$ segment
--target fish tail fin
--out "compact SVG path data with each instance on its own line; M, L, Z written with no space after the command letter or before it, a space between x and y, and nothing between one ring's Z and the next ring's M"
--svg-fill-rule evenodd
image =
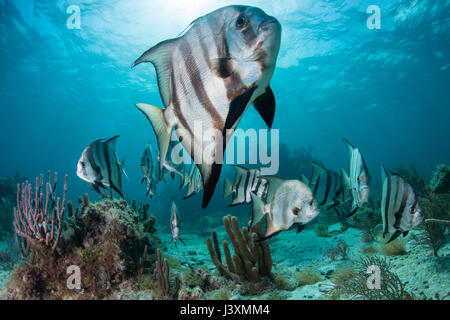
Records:
M135 104L139 110L143 112L150 122L157 137L157 141L159 150L160 159L159 164L160 170L162 170L163 166L168 150L172 128L167 125L164 119L164 109L152 105L141 103Z
M227 198L233 191L233 186L230 180L226 178L224 178L224 183L223 198Z
M250 192L251 197L252 199L252 203L253 207L251 220L249 225L249 229L250 228L257 224L263 218L266 213L264 211L265 204L264 201L257 196L252 192Z

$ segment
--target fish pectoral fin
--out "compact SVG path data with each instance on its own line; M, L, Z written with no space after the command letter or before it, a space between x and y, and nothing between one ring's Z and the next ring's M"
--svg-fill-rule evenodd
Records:
M212 60L212 69L215 74L219 77L221 78L225 78L229 77L233 74L235 70L235 66L234 61L230 58L218 58Z
M150 122L155 133L157 137L157 141L159 150L160 159L159 163L160 171L163 170L163 165L166 158L167 153L170 141L170 136L172 131L172 127L169 127L166 123L164 117L164 109L152 105L141 103L135 104L139 110L143 112Z
M252 86L246 90L240 95L234 98L231 102L229 107L229 111L225 122L225 126L223 129L225 134L225 130L232 128L236 122L241 116L248 104L257 86Z
M402 233L404 238L405 237L408 235L409 231L405 231Z
M146 51L133 63L132 67L133 67L143 62L151 62L154 66L156 70L157 74L157 79L159 90L164 104L167 108L170 104L172 95L171 88L171 78L170 74L171 70L170 66L171 56L175 48L178 39L170 39L161 42Z
M215 163L209 164L202 163L199 167L199 169L202 175L203 182L204 188L202 203L202 208L206 208L208 205L211 199L215 189L215 187L219 179L221 170L222 164L213 162Z
M256 98L253 104L255 108L261 116L269 128L270 129L272 125L274 117L276 104L275 99L273 92L270 87L267 87L265 93Z
M251 197L252 201L252 216L249 224L249 228L250 228L257 224L266 214L265 209L264 211L265 205L264 201L252 192L250 192Z

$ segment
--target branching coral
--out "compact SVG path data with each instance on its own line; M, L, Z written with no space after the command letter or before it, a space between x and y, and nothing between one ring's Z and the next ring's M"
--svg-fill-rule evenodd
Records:
M228 241L223 240L223 247L227 268L222 263L222 257L216 231L212 230L212 240L207 237L207 245L212 261L220 273L224 276L231 279L242 281L246 280L255 283L259 281L261 276L270 275L272 264L270 248L267 240L263 241L256 241L263 236L260 223L256 224L251 233L247 227L243 227L241 231L239 227L237 218L229 215L223 218L225 229L233 246L234 254L231 255Z
M42 244L50 248L54 251L58 245L61 234L64 210L65 210L65 199L67 188L67 174L65 177L62 201L59 197L56 197L57 173L54 174L53 185L51 182L51 172L49 171L46 185L45 202L43 194L43 175L36 179L34 196L31 190L31 184L27 182L21 186L17 184L17 206L14 210L14 227L20 246L18 245L20 253L25 259L29 254L30 248L30 244L35 245Z
M65 221L59 243L54 251L43 243L34 244L28 263L21 264L14 273L8 286L4 289L2 298L7 299L101 299L114 297L120 291L123 284L129 283L135 279L143 277L155 260L155 247L149 239L149 235L144 231L145 223L128 205L125 200L108 199L95 203L90 202L87 196L80 199L80 206L74 211L72 207L71 217ZM80 271L81 290L67 288L68 271L69 266L78 266Z
M428 196L420 198L419 201L422 207L426 219L432 221L433 219L442 220L450 220L450 194L435 194L433 193ZM432 249L435 256L438 256L438 250L446 243L447 243L450 237L448 233L448 225L440 223L424 223L423 226L424 232L422 241Z
M433 172L433 175L429 185L432 192L436 194L446 193L450 193L450 167L447 166L443 164L438 166L437 166Z
M355 269L348 276L342 277L332 277L333 285L328 294L333 297L339 297L343 296L351 299L370 300L401 300L414 298L409 293L405 291L405 285L395 273L390 270L392 265L385 259L376 256L374 257L366 257L361 259ZM376 266L380 272L380 277L379 288L370 286L368 284L368 276L369 278L368 270L372 270Z
M156 267L153 273L153 280L156 280L157 276L158 276L160 287L165 295L170 295L173 297L177 297L180 286L180 282L179 278L175 278L175 286L172 293L170 292L171 286L169 277L170 271L168 263L166 259L162 261L160 249L157 249L157 258Z

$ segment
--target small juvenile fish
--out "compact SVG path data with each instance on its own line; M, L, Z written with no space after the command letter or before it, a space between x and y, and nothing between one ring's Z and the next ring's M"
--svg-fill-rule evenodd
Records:
M180 176L181 182L180 189L184 185L185 173L185 166L183 162L177 163L174 162L171 155L173 149L176 145L178 143L174 141L170 141L168 149L168 153L164 162L163 163L163 170L165 169L169 172L172 179L176 178L175 177L175 174L179 176ZM161 178L164 179L164 176Z
M117 140L120 136L118 135L108 139L99 139L90 144L83 152L77 164L77 175L82 179L93 184L94 190L100 193L99 187L106 189L105 185L109 186L123 197L121 182L121 176L122 172L127 176L123 168L124 161L119 162L115 151L115 147Z
M347 217L354 215L360 207L369 202L370 188L369 186L371 178L367 168L367 166L361 154L359 149L355 147L349 142L345 139L342 139L347 146L349 151L349 157L350 161L349 168L349 175L346 174L344 170L341 171L345 187L349 189L351 192L353 200L352 207Z
M271 176L263 176L269 183L269 187L267 197L267 204L253 193L251 194L253 205L252 219L249 223L250 227L256 224L265 216L267 217L267 226L265 235L260 241L267 239L277 234L282 231L291 229L297 226L297 233L303 230L305 224L318 215L320 211L309 187L305 184L298 180L283 180L279 178Z
M184 242L180 237L179 220L177 207L175 203L173 201L171 209L170 226L173 241L175 245L176 248L177 246L177 241L180 240L184 245L185 243Z
M383 187L382 192L381 210L383 225L383 239L387 233L393 233L388 243L394 240L401 234L405 237L411 229L420 224L424 218L413 189L405 180L398 175L389 175L383 165L381 170Z
M193 164L192 164L190 172L185 178L185 183L183 187L187 185L188 187L187 193L183 199L186 199L196 194L202 190L203 190L203 185L202 178L200 172L197 167Z
M275 99L270 85L280 45L281 25L274 17L268 15L262 10L255 7L234 5L221 8L193 21L187 31L177 38L162 41L142 54L134 63L133 67L143 62L150 62L155 66L159 90L165 109L161 109L152 105L140 103L136 105L149 120L156 134L161 158L165 160L171 134L174 127L179 140L195 162L201 172L204 189L202 207L206 208L212 196L220 175L222 158L227 142L231 136L227 134L227 130L236 128L243 114L252 103L268 126L271 127L275 111ZM214 135L212 143L205 132L218 132L220 136ZM202 130L196 130L196 124Z
M225 177L224 181L224 185L223 198L225 198L232 194L232 202L229 206L233 206L244 203L251 203L251 197L250 193L252 192L260 198L264 198L267 193L268 184L266 179L261 178L261 174L260 170L256 169L249 169L242 167L238 166L234 166L236 170L235 178L233 183Z
M141 164L140 166L144 176L141 181L141 183L146 182L146 188L147 190L146 195L150 195L150 198L156 196L156 187L157 179L155 176L155 167L152 156L152 148L150 143L148 143L141 158Z

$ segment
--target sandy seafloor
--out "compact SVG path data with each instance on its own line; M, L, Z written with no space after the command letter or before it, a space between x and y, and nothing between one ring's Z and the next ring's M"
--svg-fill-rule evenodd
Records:
M362 257L361 248L365 244L361 242L361 229L350 228L335 237L318 237L313 229L307 229L298 234L294 231L282 232L270 240L273 262L272 272L286 277L291 283L288 290L278 290L278 296L284 299L297 300L326 299L326 289L332 283L328 276L337 268L347 264L352 265ZM413 231L406 237L407 253L402 255L389 257L394 271L406 285L406 290L415 294L418 299L435 299L436 292L441 297L446 295L450 290L450 244L448 243L439 250L439 257L434 257L430 248L418 242L412 234L422 231ZM211 273L216 274L215 267L212 263L206 245L205 238L195 234L182 233L182 237L186 245L179 243L177 249L171 242L171 234L158 231L161 240L167 244L167 251L163 251L163 255L169 254L178 259L182 265L188 267L188 261L195 268L200 265L209 269ZM311 285L297 286L293 276L296 272L307 268L312 268L320 271L324 280ZM349 252L348 259L334 261L324 256L324 252L327 248L336 246L338 239L343 239L349 246ZM0 265L0 291L6 285L13 272ZM259 296L242 296L235 290L232 299L267 299L270 292L266 292ZM220 242L228 238L223 226L216 228ZM128 293L128 298L143 299L152 298L138 293ZM330 226L329 231L340 229L340 224Z

